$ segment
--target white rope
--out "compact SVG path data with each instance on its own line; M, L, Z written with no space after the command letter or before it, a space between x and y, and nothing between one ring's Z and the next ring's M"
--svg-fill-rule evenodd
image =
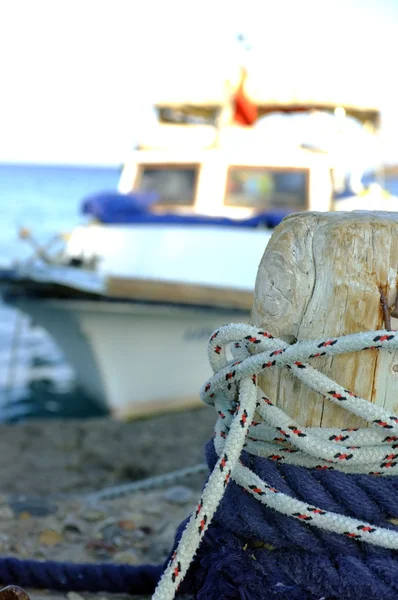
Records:
M84 497L88 500L92 501L105 500L110 500L135 493L144 490L151 490L175 483L182 479L205 472L209 469L205 463L200 463L194 466L187 467L170 472L132 482L122 484L106 488L93 492L84 493Z
M373 348L398 349L398 332L382 330L314 341L298 342L291 346L264 331L244 324L233 324L221 328L211 336L208 348L209 359L215 375L202 387L201 396L203 401L214 406L219 414L215 428L214 446L219 458L207 482L196 510L192 515L184 531L179 544L154 593L153 600L172 600L193 559L231 478L266 506L288 516L302 520L319 528L390 549L398 549L398 532L315 507L287 495L269 485L239 461L243 449L257 456L311 468L330 468L349 473L365 473L381 475L396 475L398 471L398 417L352 393L306 363L307 359L322 355L331 356ZM257 375L273 368L287 368L301 381L327 399L368 422L373 428L351 429L303 428L279 408L257 387ZM259 415L263 421L253 421L255 414ZM234 356L233 360L227 360L228 353Z

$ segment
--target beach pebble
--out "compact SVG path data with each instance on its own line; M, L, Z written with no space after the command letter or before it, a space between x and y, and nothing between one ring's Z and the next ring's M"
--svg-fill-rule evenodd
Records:
M113 544L97 539L92 539L87 542L86 547L87 552L94 557L99 560L103 559L106 560L108 559L118 551L118 548Z
M140 524L143 520L144 518L142 512L133 512L129 511L128 513L126 510L126 517L124 520L128 521L129 520L134 522L136 526ZM133 507L135 511L136 509L136 505L134 502Z
M162 533L154 538L150 546L149 551L149 555L152 561L157 562L161 562L165 560L169 554L173 546L175 536L176 524L170 523L163 531Z
M0 506L0 519L13 519L14 515L14 513L10 507L6 505L2 505L4 506Z
M121 531L119 527L115 524L110 524L103 528L102 527L100 534L102 539L117 546L117 547L121 545Z
M162 496L164 500L171 504L182 505L186 504L192 500L193 494L192 490L185 486L178 485L180 486L174 486L165 491Z
M105 511L95 507L88 507L82 511L81 516L84 520L91 522L95 522L100 521L106 518L107 515Z
M63 539L62 535L58 532L52 529L47 529L43 531L42 531L39 537L39 539L40 543L45 545L46 546L53 546L58 544L62 542L64 540Z
M77 593L72 591L67 593L66 596L68 600L84 600L83 596Z
M140 564L141 560L135 552L131 551L123 551L116 553L113 558L113 560L117 563L121 564L134 565Z
M63 532L71 532L79 534L83 534L87 532L88 528L87 523L86 523L77 517L72 513L70 513L65 516L63 520L63 524L62 528Z
M170 521L171 520L167 517L164 518L159 520L154 524L154 532L157 534L161 533L168 525Z
M142 506L142 512L147 515L155 517L159 517L159 516L163 515L164 512L160 506L159 507L156 503L153 503Z
M56 506L45 498L23 498L19 499L10 501L10 506L16 515L28 514L32 516L36 516L43 517L52 514L56 511Z
M119 528L123 531L127 532L128 531L132 531L136 529L136 524L133 520L129 519L123 519L118 522L118 524Z
M10 545L10 548L11 552L15 553L19 556L23 558L27 557L30 553L30 549L26 543L26 539L22 542L18 540L14 540Z

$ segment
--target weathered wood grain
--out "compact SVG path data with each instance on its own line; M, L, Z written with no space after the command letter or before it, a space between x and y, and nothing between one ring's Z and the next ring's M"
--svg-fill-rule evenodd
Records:
M258 271L251 319L252 323L287 341L314 339L384 328L379 287L383 290L392 304L397 294L398 252L398 213L354 211L350 212L318 213L310 212L289 216L277 227L265 251ZM367 350L337 357L310 359L312 365L348 389L393 412L398 413L398 352ZM285 369L260 378L260 386L284 410L304 426L354 427L366 425L363 421L312 392ZM398 322L392 319L392 329Z

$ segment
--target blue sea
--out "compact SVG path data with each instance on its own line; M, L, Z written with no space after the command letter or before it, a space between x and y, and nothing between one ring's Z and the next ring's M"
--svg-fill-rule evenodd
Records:
M0 303L0 422L13 422L39 417L81 418L105 414L104 409L100 407L80 389L74 373L47 333L30 322L28 318ZM39 244L45 244L58 232L66 232L84 220L80 212L81 199L94 192L116 189L120 173L120 168L0 164L0 267L12 264L13 260L29 257L32 253L32 248L18 238L18 230L22 227L28 228ZM398 179L386 181L386 186L393 194L398 195Z
M0 164L0 267L8 266L15 260L29 257L33 251L29 244L19 239L18 232L21 227L27 227L37 242L43 245L59 232L66 232L84 220L80 212L81 199L94 192L116 189L120 173L120 168ZM74 373L47 333L31 323L27 317L0 303L0 422L12 422L38 417L53 417L80 418L105 414L104 409L85 395L79 387Z

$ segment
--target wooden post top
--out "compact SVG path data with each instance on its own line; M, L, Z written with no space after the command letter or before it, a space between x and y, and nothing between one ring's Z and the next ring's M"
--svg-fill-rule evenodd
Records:
M381 303L380 289L392 306L397 294L398 270L398 213L371 211L321 213L311 212L293 214L285 218L276 229L266 248L258 270L251 322L288 342L349 334L385 328ZM383 406L396 415L398 411L398 352L369 350L348 355L310 359L312 365L348 389L372 402ZM300 423L307 426L342 427L366 426L363 421L311 391L284 369L260 378L260 385L273 401ZM392 319L392 329L398 328L398 320Z

